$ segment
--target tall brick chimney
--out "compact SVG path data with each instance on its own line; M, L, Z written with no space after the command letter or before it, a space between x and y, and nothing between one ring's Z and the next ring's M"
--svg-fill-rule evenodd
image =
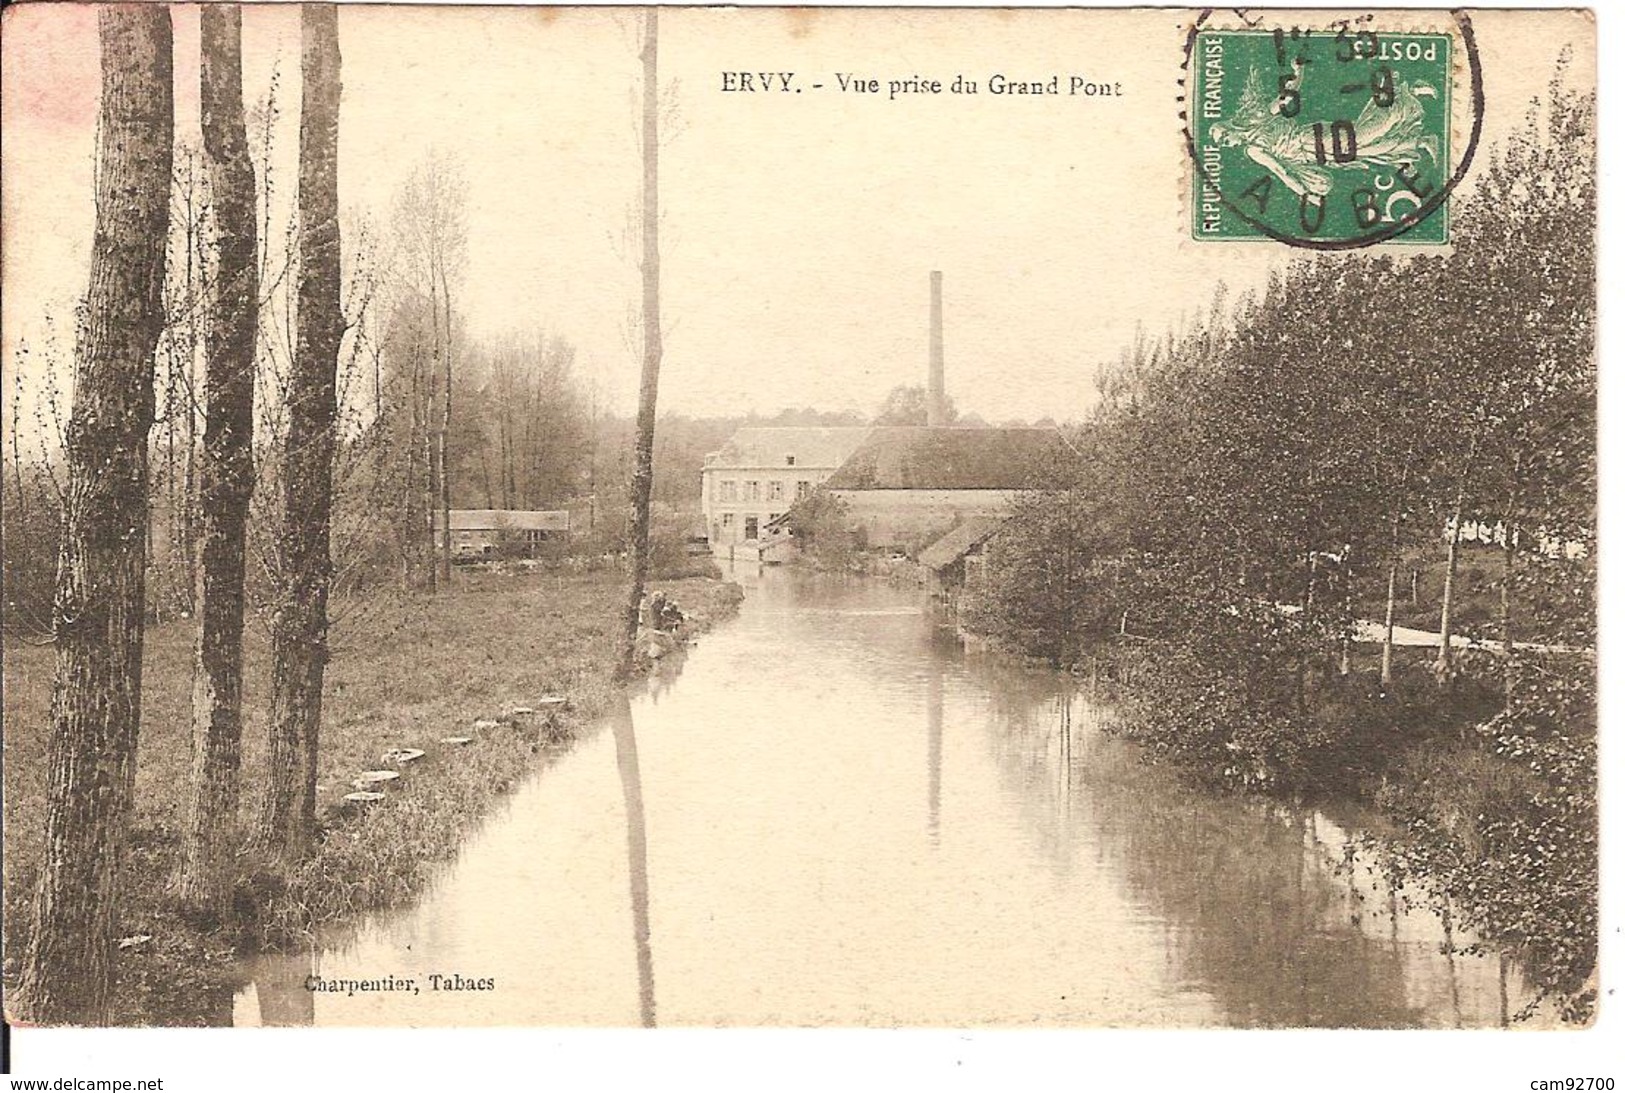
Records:
M927 422L929 426L939 427L948 425L944 369L942 313L942 272L933 270L930 275L930 305L929 368L927 398Z

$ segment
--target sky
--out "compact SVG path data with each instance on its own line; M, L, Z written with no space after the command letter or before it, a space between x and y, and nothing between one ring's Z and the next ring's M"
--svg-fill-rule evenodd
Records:
M661 20L663 305L667 338L659 407L699 415L809 407L873 411L893 385L925 381L929 271L943 270L948 390L960 409L991 420L1080 417L1092 403L1097 366L1116 357L1141 328L1153 336L1205 313L1221 280L1235 293L1255 287L1297 253L1279 244L1195 242L1189 238L1189 173L1178 110L1186 12L1171 10L1110 11L668 10ZM542 327L576 345L580 370L628 410L637 388L638 17L630 10L344 6L340 22L344 88L340 129L340 196L347 223L386 227L400 183L432 150L461 162L467 181L468 260L455 301L474 340ZM98 76L94 10L33 3L9 10L4 38L4 359L8 398L19 376L27 399L40 390L46 314L56 315L61 360L74 301L84 291L93 218L92 167ZM1572 83L1595 81L1590 29L1582 14L1475 14L1488 92L1485 147L1518 125L1569 38L1579 42ZM297 9L251 5L244 16L246 96L261 99L276 69L283 111L273 168L282 202L292 197L298 92ZM196 137L197 8L175 6L177 123L182 138ZM989 95L985 84L994 72L1017 80L1075 75L1120 86L1114 97ZM960 73L984 85L981 94L887 97L887 81L917 75L949 82ZM723 92L726 71L791 72L802 93ZM881 79L880 95L839 91L839 73Z

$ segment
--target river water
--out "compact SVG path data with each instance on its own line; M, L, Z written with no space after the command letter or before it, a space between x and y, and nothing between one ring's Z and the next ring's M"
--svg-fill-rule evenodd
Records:
M1499 1026L1522 1002L1517 973L1498 958L1453 955L1440 918L1395 899L1360 859L1344 863L1348 829L1323 812L1208 794L1138 760L1134 746L1110 735L1086 682L964 652L908 588L771 569L734 574L748 589L741 613L633 693L628 704L510 797L416 906L328 938L312 952L258 959L233 1006L236 1024L398 1025ZM417 990L312 992L313 979L412 980ZM492 989L443 989L454 976Z

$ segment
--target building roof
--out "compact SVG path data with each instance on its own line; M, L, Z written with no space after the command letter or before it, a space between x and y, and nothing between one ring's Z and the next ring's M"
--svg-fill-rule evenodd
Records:
M959 560L998 531L1008 518L996 517L978 517L966 521L956 526L923 550L919 556L920 564L934 571L938 571Z
M563 510L464 510L452 509L450 513L451 530L531 530L566 531L570 529L570 514ZM441 524L440 514L436 511L435 522L437 527Z
M837 468L845 461L871 431L869 427L809 427L747 427L739 429L721 450L706 457L706 468L762 469L796 467ZM794 457L793 464L786 457Z
M1041 489L1056 486L1062 466L1076 458L1055 430L1032 428L968 428L907 426L875 428L824 486L833 490L936 489Z

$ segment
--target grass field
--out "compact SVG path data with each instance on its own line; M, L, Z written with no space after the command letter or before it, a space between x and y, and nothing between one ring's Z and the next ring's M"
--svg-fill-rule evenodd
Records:
M1500 548L1476 543L1463 543L1459 555L1453 601L1453 631L1458 635L1492 638L1499 634L1500 588L1502 561ZM1412 551L1403 560L1397 577L1395 625L1438 631L1447 563L1444 550ZM1363 617L1381 621L1386 604L1381 589L1373 587L1359 604ZM1414 570L1416 596L1413 601L1411 578Z
M146 641L135 816L124 880L120 936L151 935L151 940L120 952L119 1020L131 1024L215 1024L229 1018L233 960L245 946L289 944L317 926L409 901L500 795L607 706L624 585L618 574L569 577L462 573L452 593L336 605L332 660L327 668L318 780L322 840L314 857L289 873L243 852L238 861L238 921L230 926L182 921L170 898L189 782L192 625L187 621L150 628ZM45 758L54 657L51 647L8 638L4 652L5 981L13 987L43 840ZM267 632L251 618L245 642L246 666L242 820L246 826L257 813L263 789L269 661ZM358 815L342 807L356 773L380 767L382 753L397 746L425 750L385 801ZM696 578L656 583L703 628L734 610L738 587ZM495 729L471 730L475 719L498 718L513 705L531 706L544 694L566 695L570 703L558 718L505 718ZM475 736L466 747L439 743L447 735Z

